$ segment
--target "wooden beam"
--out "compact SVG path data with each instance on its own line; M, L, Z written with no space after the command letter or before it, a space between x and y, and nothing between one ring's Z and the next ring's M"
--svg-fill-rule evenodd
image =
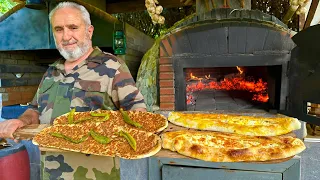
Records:
M0 17L0 22L1 22L11 15L12 14L23 8L24 8L26 3L24 2L20 2L20 3L12 8L4 14L1 16Z
M106 12L90 4L82 1L83 0L68 0L74 2L83 6L88 10L90 14L93 14L97 16L103 20L106 21L110 23L119 23L118 19L116 18L111 15L109 14L111 13L106 13ZM55 0L55 1L59 2L63 2L66 0Z
M306 16L306 12L299 15L299 31L303 30L304 24L305 24Z
M305 29L309 27L312 21L318 6L319 2L319 0L312 0L308 14L304 25L303 29Z
M106 4L106 12L110 14L122 13L129 12L142 11L146 10L145 4L145 0L134 0L136 1L131 1L112 3ZM190 0L188 4L185 4L179 0L161 0L158 4L165 8L180 7L185 6L189 6L193 4L195 2Z

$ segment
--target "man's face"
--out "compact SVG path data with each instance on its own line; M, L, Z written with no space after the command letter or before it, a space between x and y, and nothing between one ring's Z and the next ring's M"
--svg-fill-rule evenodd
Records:
M56 46L60 53L66 60L71 62L76 60L85 55L92 46L91 41L93 30L93 26L86 27L86 25L82 17L81 13L78 9L70 8L61 8L56 11L53 15L51 20L55 42Z

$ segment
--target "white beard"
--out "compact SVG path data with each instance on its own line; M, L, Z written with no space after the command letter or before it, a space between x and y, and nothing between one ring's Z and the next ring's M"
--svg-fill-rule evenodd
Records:
M55 38L54 37L55 43L55 44L58 50L63 57L64 57L66 61L70 62L74 62L75 61L84 55L89 51L91 44L91 42L89 38L87 36L85 40L82 44L77 45L74 50L67 50L62 47L59 47L56 42ZM69 43L71 42L66 42ZM65 41L64 43L66 43Z

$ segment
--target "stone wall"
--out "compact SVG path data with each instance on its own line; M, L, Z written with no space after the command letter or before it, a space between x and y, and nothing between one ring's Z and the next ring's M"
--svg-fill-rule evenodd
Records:
M146 51L150 49L154 42L154 39L152 38L140 31L128 24L125 24L125 32L126 36L127 46L126 55L122 55L118 56L121 57L126 63L134 79L136 79L137 73L141 63L141 60Z

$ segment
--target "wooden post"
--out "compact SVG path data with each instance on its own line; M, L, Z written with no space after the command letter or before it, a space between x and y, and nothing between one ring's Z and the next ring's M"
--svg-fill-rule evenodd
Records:
M308 14L303 28L304 29L310 26L310 25L312 21L318 6L319 2L319 0L312 0Z
M303 30L304 25L305 23L306 17L306 13L302 13L304 14L300 14L299 17L299 31Z

